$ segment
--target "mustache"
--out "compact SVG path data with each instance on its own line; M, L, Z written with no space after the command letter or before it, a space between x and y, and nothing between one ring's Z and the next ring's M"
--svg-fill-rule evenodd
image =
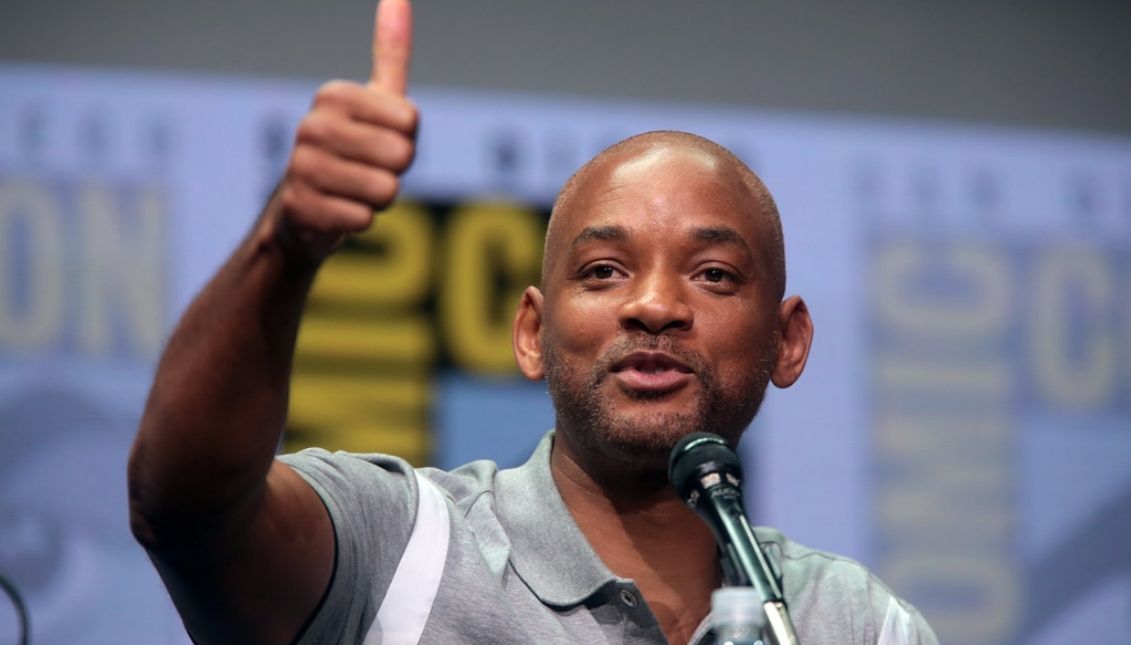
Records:
M614 365L618 363L634 352L645 351L663 352L669 354L687 366L696 374L702 375L707 369L706 362L699 354L680 346L671 336L627 336L616 340L599 358L594 368L594 372L598 379L602 380L608 377Z

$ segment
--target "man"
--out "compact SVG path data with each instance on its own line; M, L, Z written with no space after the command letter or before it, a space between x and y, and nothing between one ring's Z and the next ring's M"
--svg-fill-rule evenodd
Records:
M602 153L571 177L554 206L546 241L542 288L527 288L515 317L514 348L520 368L529 379L546 378L557 412L557 426L522 468L502 471L483 461L449 473L412 467L395 457L309 451L275 460L274 452L285 417L289 370L303 301L319 265L347 234L369 227L374 211L390 204L413 154L417 113L405 97L411 28L407 0L383 0L378 9L372 78L365 86L339 82L324 85L300 126L285 178L251 233L185 313L162 358L130 462L130 496L134 533L147 548L197 642L655 642L706 642L710 592L722 583L716 547L708 528L675 497L665 477L667 454L680 436L707 429L736 442L757 411L768 382L788 388L805 368L813 327L801 298L782 299L785 277L780 223L772 199L760 181L735 157L714 143L683 133L652 133L627 140ZM759 530L778 569L803 642L935 642L923 620L856 563L792 544L775 531Z

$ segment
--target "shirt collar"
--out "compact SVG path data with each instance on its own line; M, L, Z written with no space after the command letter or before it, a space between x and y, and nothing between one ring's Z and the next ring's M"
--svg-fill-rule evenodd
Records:
M554 606L565 607L580 604L605 585L616 580L590 545L565 506L550 470L550 454L553 442L553 431L549 431L542 439L530 459L520 467L499 471L496 488L497 514L511 541L511 562L518 575L543 603Z

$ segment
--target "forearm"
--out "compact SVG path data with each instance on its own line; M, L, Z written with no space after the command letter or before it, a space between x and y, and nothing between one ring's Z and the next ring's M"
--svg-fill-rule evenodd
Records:
M269 211L185 312L161 358L130 459L129 482L132 514L138 538L148 542L161 539L160 535L189 537L226 521L257 501L285 422L288 386L295 340L302 307L318 263L299 257L274 230L278 221ZM278 207L274 199L267 211Z
M335 560L335 534L328 514L316 491L297 473L273 458L285 421L292 359L302 308L317 268L345 236L368 229L376 213L392 203L415 150L416 109L404 95L411 42L411 9L406 0L382 0L377 12L374 43L374 73L366 84L335 81L322 85L296 131L295 144L279 187L252 232L184 313L161 359L129 462L129 492L134 533L152 557L188 627L198 642L291 642L326 590Z

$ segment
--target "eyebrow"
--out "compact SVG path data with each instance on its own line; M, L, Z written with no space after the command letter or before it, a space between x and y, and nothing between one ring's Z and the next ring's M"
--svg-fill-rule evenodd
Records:
M753 258L753 252L744 237L735 229L727 227L700 227L692 230L691 237L698 241L713 244L729 245L736 247L749 258ZM585 228L572 240L571 247L576 247L584 243L592 241L626 241L630 235L624 227L616 225L606 226L589 226Z
M737 230L727 227L703 227L692 230L692 236L697 240L714 244L722 244L735 246L740 250L749 258L753 258L754 254L744 237Z
M628 233L623 227L615 225L607 226L587 226L572 242L570 247L575 247L586 242L593 241L623 241L628 239Z

